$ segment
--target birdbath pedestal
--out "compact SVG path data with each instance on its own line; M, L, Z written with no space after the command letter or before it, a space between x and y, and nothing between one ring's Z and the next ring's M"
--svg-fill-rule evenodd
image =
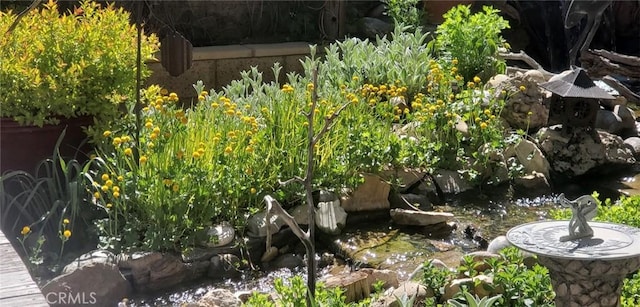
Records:
M567 239L567 227L570 221L543 221L518 225L507 232L507 240L519 248L537 255L540 263L548 268L556 296L555 301L557 307L608 306L620 306L620 296L623 279L630 273L640 268L640 229L620 224L596 222L589 222L593 234L581 238Z

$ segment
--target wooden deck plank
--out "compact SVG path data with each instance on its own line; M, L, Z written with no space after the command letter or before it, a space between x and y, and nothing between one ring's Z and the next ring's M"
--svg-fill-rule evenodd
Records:
M5 237L4 233L0 232L0 306L40 307L43 306L49 306L46 301L41 291L31 276L25 264L20 257L9 240Z

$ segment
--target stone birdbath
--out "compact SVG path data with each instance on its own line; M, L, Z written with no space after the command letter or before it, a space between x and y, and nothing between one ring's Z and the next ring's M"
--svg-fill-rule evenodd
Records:
M508 241L519 248L537 255L540 263L548 268L556 296L555 301L557 307L572 306L620 306L620 296L623 279L630 273L640 268L640 229L620 224L587 221L596 215L597 203L591 196L583 196L575 200L571 201L560 195L560 203L571 208L573 213L571 221L543 221L524 224L510 229L507 234Z

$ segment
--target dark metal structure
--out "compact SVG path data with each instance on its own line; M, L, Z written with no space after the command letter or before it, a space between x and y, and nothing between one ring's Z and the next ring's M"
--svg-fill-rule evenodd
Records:
M600 107L600 100L605 99L616 99L604 90L596 86L584 70L580 68L576 68L569 73L553 78L549 81L540 85L543 88L553 93L549 110L549 125L558 124L562 124L564 133L574 128L583 128L590 131L594 128L596 116Z

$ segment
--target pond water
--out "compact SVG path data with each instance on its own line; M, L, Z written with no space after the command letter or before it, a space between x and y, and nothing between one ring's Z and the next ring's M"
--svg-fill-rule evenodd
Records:
M496 236L504 235L510 228L523 223L545 219L550 209L558 207L554 201L559 193L565 193L570 200L597 190L602 196L616 198L626 186L629 190L624 193L629 194L640 187L640 175L618 178L615 185L609 184L612 180L582 182L578 185L574 184L564 186L551 193L531 198L524 197L514 198L508 189L499 188L488 191L476 191L460 194L447 199L446 205L437 207L436 210L453 213L458 228L446 235L435 237L419 228L399 227L387 220L363 221L350 226L339 236L332 239L334 244L321 244L332 253L339 255L350 254L355 262L378 268L396 270L403 281L420 264L431 258L437 258L454 265L464 253L482 249L481 241L474 240L474 234L490 242ZM273 290L273 281L277 278L287 278L298 275L306 278L306 269L301 268L293 270L282 269L266 272L247 272L240 279L217 281L207 280L191 283L165 293L156 293L152 295L135 297L132 301L132 306L170 306L195 301L211 289L222 288L233 291L252 290L268 292ZM349 265L323 267L318 273L319 278L331 272L350 269ZM368 240L364 245L357 240ZM318 247L318 253L323 252L323 247ZM335 250L342 247L341 251Z

